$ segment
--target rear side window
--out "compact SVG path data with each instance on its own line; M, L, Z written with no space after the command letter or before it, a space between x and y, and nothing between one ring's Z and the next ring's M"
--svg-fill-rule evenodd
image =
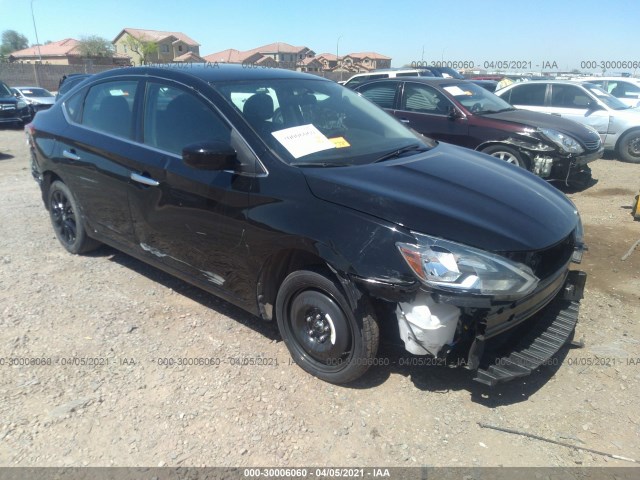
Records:
M203 100L191 93L176 87L154 82L148 82L147 87L144 116L144 143L150 146L179 155L185 146L202 142L219 141L230 142L230 129L224 122Z
M380 107L382 108L393 109L397 83L386 82L382 82L363 86L359 91L363 96Z
M138 81L118 81L101 83L90 88L85 99L81 123L85 126L123 138L132 138L133 118L133 109Z
M374 80L378 79L389 78L389 74L372 74L370 75L364 75L350 79L345 85L350 88L354 88L364 83Z
M510 98L502 97L511 104L514 105L544 106L545 102L546 84L542 83L529 83L514 87L510 92L511 93Z

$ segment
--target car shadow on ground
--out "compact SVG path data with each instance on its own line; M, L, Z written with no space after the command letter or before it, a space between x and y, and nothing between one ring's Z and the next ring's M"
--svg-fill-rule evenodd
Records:
M377 357L365 375L355 381L340 387L350 389L371 389L384 383L393 375L401 375L410 380L417 389L427 392L444 394L453 391L469 391L472 401L490 408L524 402L547 383L561 366L569 350L567 345L557 353L553 364L538 369L529 376L493 387L486 386L472 380L476 373L461 367L451 367L435 365L425 357L414 356L406 352L392 323L388 323L381 331L381 342ZM282 341L275 322L267 322L220 298L122 252L107 246L103 246L95 251L85 255L91 257L109 257L109 260L134 271L150 280L174 291L253 330L272 341Z
M267 322L222 299L157 268L108 246L102 246L98 249L85 255L91 257L109 257L109 260L134 271L163 286L198 303L207 308L224 315L253 330L271 340L280 340L276 325L272 322Z
M10 154L5 154L7 153L0 152L0 160L5 160L14 158L14 156Z

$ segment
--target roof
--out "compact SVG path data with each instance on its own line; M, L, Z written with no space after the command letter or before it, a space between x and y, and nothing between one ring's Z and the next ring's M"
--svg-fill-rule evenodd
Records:
M320 59L319 61L317 57L307 57L302 60L298 62L298 64L303 65L308 65L315 62L316 63L321 64Z
M200 46L200 44L182 32L174 32L151 30L128 28L124 28L115 38L112 43L115 43L124 33L128 33L131 36L139 40L155 42L159 42L173 36L177 40L179 40L191 46Z
M244 68L240 65L234 64L223 64L216 66L208 64L193 64L188 68L184 68L184 65L176 64L167 64L160 67L134 67L123 69L113 69L94 75L95 78L104 78L122 75L130 76L141 75L164 75L168 78L180 79L197 78L207 82L222 82L244 80L279 79L291 79L310 80L332 82L319 76L289 70L272 68Z
M40 56L45 57L49 57L56 56L63 57L71 55L79 55L79 52L75 50L80 42L78 40L71 38L67 38L62 40L61 40L44 45L30 47L10 53L10 55L16 58L25 57L36 57Z
M205 61L206 60L193 52L189 51L173 59L174 62L189 62L204 63Z
M244 60L249 56L246 52L242 52L238 50L234 49L227 49L222 51L210 54L203 57L206 61L212 62L231 63L240 63Z
M344 56L347 57L363 59L361 58L367 58L379 60L391 60L391 58L375 52L360 52L358 53L351 53L347 55Z
M269 44L265 45L246 51L254 53L256 52L263 53L297 53L303 50L311 50L307 47L303 46L295 46L282 42L276 42Z
M337 61L338 57L336 55L329 53L322 53L322 54L315 55L317 59L323 58L329 61Z

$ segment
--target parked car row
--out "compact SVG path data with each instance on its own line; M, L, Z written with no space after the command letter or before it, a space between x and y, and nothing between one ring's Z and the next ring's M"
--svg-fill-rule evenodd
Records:
M528 374L549 361L573 334L586 275L568 266L581 260L584 240L580 216L571 201L557 189L523 169L484 154L417 135L357 93L321 77L278 69L254 70L232 65L204 69L195 65L190 69L145 67L111 71L92 76L71 89L51 109L41 112L27 128L34 177L38 183L55 233L63 247L76 255L106 243L225 299L266 320L275 321L296 365L328 382L345 383L360 377L375 362L381 335L394 331L411 354L428 356L475 371L477 381L492 385ZM379 97L417 122L415 113L430 107L443 117L443 130L460 128L464 117L469 131L490 127L469 127L476 116L500 124L502 115L521 115L481 87L451 79L431 82L392 78ZM582 155L552 123L536 132L540 155ZM526 131L514 131L511 137L516 153L526 142ZM591 130L579 127L586 137Z
M357 87L356 91L394 116L406 125L423 135L483 152L528 170L547 180L558 180L582 183L590 179L590 170L586 164L601 157L603 150L598 133L592 128L549 115L520 110L471 81L447 79L413 77L373 81Z
M640 108L628 105L608 93L590 81L552 81L548 80L513 84L496 92L499 97L518 108L549 114L590 126L598 132L606 150L613 151L624 161L636 163L640 163Z

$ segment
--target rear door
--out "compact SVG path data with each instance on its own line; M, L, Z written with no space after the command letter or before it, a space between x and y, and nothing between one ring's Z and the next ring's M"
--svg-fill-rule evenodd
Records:
M104 81L78 93L65 101L64 107L69 126L57 142L55 158L63 178L75 194L93 235L120 245L129 246L133 244L134 238L127 196L127 187L129 180L130 165L137 156L139 148L133 141L136 125L134 120L140 99L140 80L131 77Z

